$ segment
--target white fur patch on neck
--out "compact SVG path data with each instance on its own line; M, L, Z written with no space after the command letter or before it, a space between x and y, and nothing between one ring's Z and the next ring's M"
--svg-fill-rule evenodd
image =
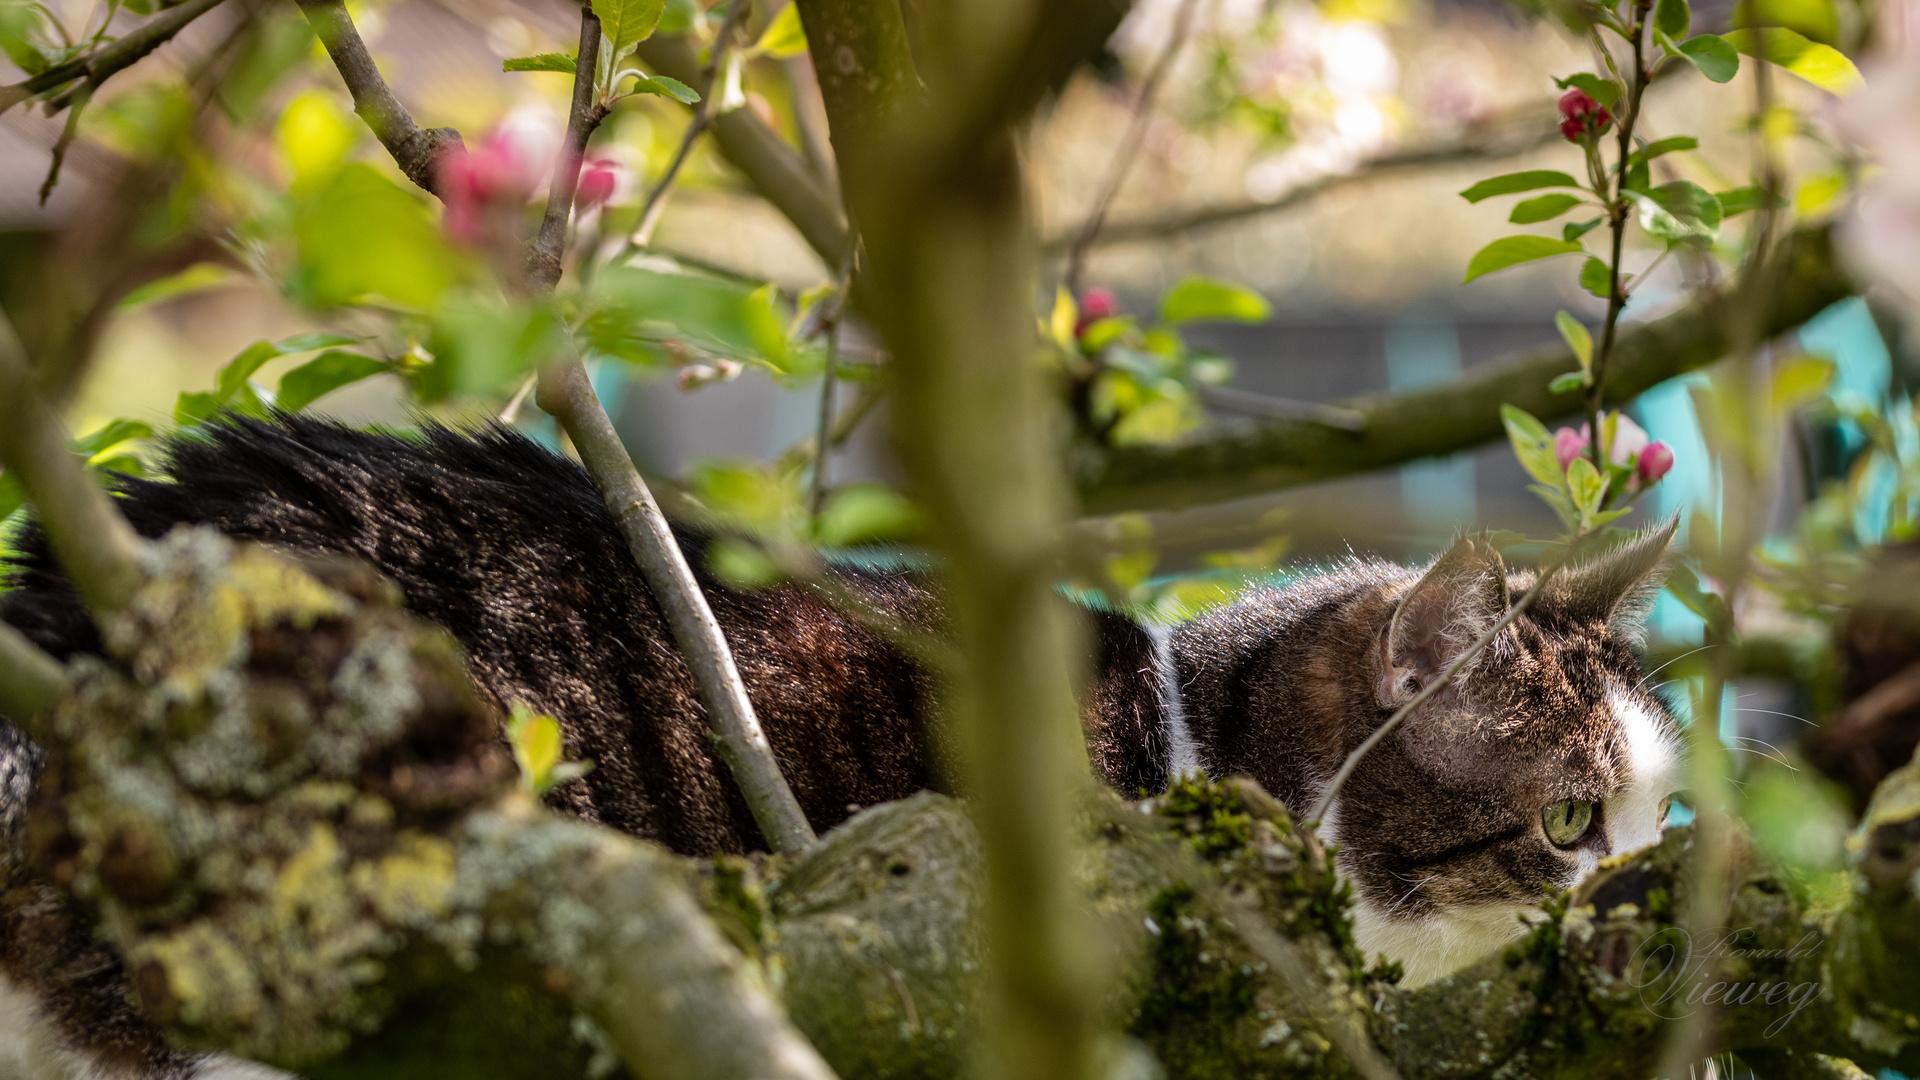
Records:
M1377 954L1402 965L1405 974L1398 986L1411 990L1438 980L1525 936L1529 929L1522 916L1531 908L1509 904L1458 905L1418 919L1397 918L1365 898L1357 898L1353 910L1355 941L1369 964Z
M1184 777L1203 775L1197 747L1186 718L1181 685L1171 649L1172 628L1163 626L1146 626L1152 645L1152 658L1159 685L1163 713L1162 734L1168 748L1167 759L1169 784Z
M1604 802L1603 818L1611 853L1617 855L1658 844L1663 831L1660 809L1662 801L1680 786L1683 755L1679 739L1652 710L1615 686L1608 695L1608 703L1625 743L1629 777L1628 784ZM1583 874L1593 868L1583 867Z

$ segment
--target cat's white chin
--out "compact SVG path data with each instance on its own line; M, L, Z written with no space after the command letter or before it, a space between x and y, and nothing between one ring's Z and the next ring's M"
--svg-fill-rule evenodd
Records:
M1428 916L1413 918L1389 916L1373 903L1360 898L1352 909L1356 943L1370 964L1376 955L1401 964L1405 972L1400 988L1413 989L1438 980L1524 937L1530 928L1523 917L1537 908L1508 904L1460 905Z

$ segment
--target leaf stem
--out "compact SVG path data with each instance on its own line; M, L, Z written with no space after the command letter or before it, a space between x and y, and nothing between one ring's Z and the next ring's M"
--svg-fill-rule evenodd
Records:
M1622 286L1621 270L1625 237L1629 216L1629 205L1626 194L1632 173L1633 133L1648 80L1644 49L1651 0L1633 0L1629 25L1633 70L1624 108L1618 118L1619 170L1608 212L1611 240L1608 305L1602 336L1594 355L1591 378L1584 388L1584 403L1590 439L1587 451L1595 468L1606 476L1606 458L1600 414L1603 405L1605 377L1627 295ZM1608 67L1614 66L1609 54Z

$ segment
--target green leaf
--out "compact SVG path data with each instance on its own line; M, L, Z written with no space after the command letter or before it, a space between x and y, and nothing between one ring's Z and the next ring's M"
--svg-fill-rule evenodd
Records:
M667 36L681 36L691 32L696 22L703 16L697 0L666 0L663 13L656 27L656 33Z
M1529 170L1490 178L1477 183L1458 193L1470 203L1475 203L1491 197L1550 187L1582 187L1580 183L1567 173L1553 170Z
M1701 34L1677 45L1677 52L1692 64L1709 80L1718 83L1727 83L1738 73L1739 61L1736 49L1724 39L1710 34Z
M1509 404L1503 404L1500 409L1503 424L1518 461L1529 474L1543 484L1557 489L1564 482L1564 475L1558 464L1555 454L1553 435L1540 421L1525 411Z
M1644 193L1627 192L1640 206L1639 220L1642 228L1652 236L1671 241L1696 240L1712 241L1717 238L1723 217L1719 200L1696 183L1682 180L1663 184Z
M701 100L701 95L690 87L679 81L663 75L637 78L631 92L664 96L688 105L695 104Z
M1586 375L1581 370L1562 374L1554 378L1549 384L1549 393L1558 394L1569 393L1579 389L1585 385Z
M1170 325L1199 320L1232 321L1254 323L1266 320L1271 314L1271 305L1265 298L1245 287L1216 279L1191 275L1161 297L1162 320Z
M1563 226L1563 239L1570 242L1577 240L1598 226L1606 219L1602 216L1597 216L1584 222L1574 223L1570 222Z
M664 0L600 0L593 8L600 21L603 41L611 52L612 61L616 63L652 35L663 13Z
M153 437L155 431L148 423L123 418L113 420L90 434L74 439L71 444L73 450L90 459L125 442Z
M1526 235L1501 238L1484 247L1471 258L1463 284L1493 272L1523 263L1566 254L1584 253L1584 249L1579 243L1537 236Z
M1509 218L1510 222L1518 224L1530 224L1555 218L1583 201L1577 196L1564 193L1550 193L1521 201L1516 204Z
M1608 264L1596 257L1590 257L1583 263L1578 283L1591 294L1605 299L1611 297L1611 272Z
M1574 505L1585 519L1598 511L1606 490L1606 482L1587 456L1583 454L1573 459L1568 465L1566 473L1567 487Z
M294 187L293 225L298 247L298 265L293 284L295 293L310 306L329 307L375 297L413 307L428 307L455 278L462 261L446 242L436 221L420 200L365 163L345 163L310 188Z
M1592 341L1590 333L1584 325L1569 313L1563 310L1558 312L1555 317L1555 324L1562 337L1574 354L1583 371L1590 370L1592 362Z
M1839 12L1833 0L1749 0L1745 8L1735 8L1736 12L1745 15L1750 11L1750 16L1740 19L1744 26L1771 26L1784 27L1798 32L1813 40L1833 44L1837 41L1841 29Z
M173 412L173 417L176 424L182 426L190 426L204 422L220 409L222 402L211 393L203 392L184 392L178 395Z
M754 54L782 58L793 56L805 52L808 46L800 18L797 4L788 3L769 23L751 49Z
M1748 186L1717 193L1716 198L1722 206L1723 220L1745 212L1759 208L1766 201L1762 189L1757 186ZM1790 204L1786 199L1776 196L1771 203L1775 209L1783 208Z
M778 583L784 576L779 569L756 544L732 537L722 537L709 547L707 555L710 570L725 584L735 589L748 590L761 588Z
M539 71L571 74L575 72L578 60L573 53L551 52L527 56L507 59L503 61L503 71L509 72L530 71Z
M1698 140L1691 136L1674 136L1653 142L1633 154L1630 160L1636 163L1644 162L1671 152L1698 149Z
M1864 84L1862 76L1851 60L1830 46L1815 42L1794 31L1780 27L1770 27L1757 30L1738 30L1724 36L1726 43L1739 52L1772 62L1820 88L1836 95L1847 95Z
M1603 106L1612 108L1621 97L1621 88L1618 83L1598 75L1583 72L1575 74L1564 79L1555 79L1556 84L1562 88L1579 88Z
M334 390L374 375L389 372L391 367L379 359L339 350L331 350L288 372L281 379L276 396L276 406L289 412L298 412L317 399Z
M240 393L249 378L266 363L281 357L337 345L356 343L359 339L351 336L332 333L311 333L289 337L277 342L257 341L245 349L218 372L214 394L216 401L223 405Z
M1771 379L1770 392L1771 406L1776 415L1783 415L1826 392L1832 382L1835 371L1834 361L1823 357L1804 354L1794 357L1776 366Z
M1691 16L1687 0L1658 0L1653 16L1655 29L1673 39L1677 40L1684 36L1690 26Z
M829 496L813 524L814 537L817 543L827 546L848 546L885 540L905 539L916 533L921 524L918 512L903 496L881 485L863 483L837 488Z

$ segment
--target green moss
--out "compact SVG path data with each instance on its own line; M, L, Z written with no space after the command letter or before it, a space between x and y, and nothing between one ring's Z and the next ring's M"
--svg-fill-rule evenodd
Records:
M1255 982L1250 965L1233 963L1225 940L1211 929L1206 912L1196 905L1193 887L1182 883L1161 891L1148 905L1149 930L1156 935L1151 955L1151 986L1129 1031L1153 1047L1163 1062L1174 1065L1179 1075L1197 1080L1226 1080L1247 1075L1254 1063L1246 1060L1236 1027L1255 1010Z

